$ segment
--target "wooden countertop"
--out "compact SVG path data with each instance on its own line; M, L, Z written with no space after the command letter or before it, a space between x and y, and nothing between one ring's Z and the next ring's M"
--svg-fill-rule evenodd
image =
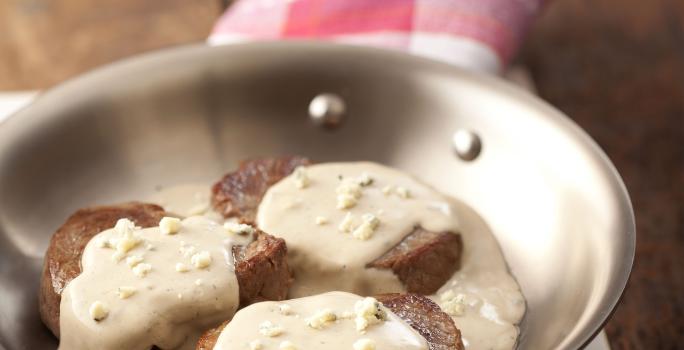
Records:
M541 96L570 116L594 138L613 161L629 190L636 215L637 241L635 265L622 302L605 329L613 349L672 349L684 347L684 60L684 0L555 0L533 30L520 58L531 70Z
M569 115L600 144L618 168L630 192L636 214L638 235L636 260L633 273L621 304L606 328L613 349L675 349L684 346L684 131L684 2L676 0L554 0L532 30L529 40L519 56L519 61L529 67L542 97ZM219 12L219 1L156 0L152 1L122 0L9 0L0 2L0 80L0 90L45 88L90 68L136 53L176 44L200 41L206 37Z

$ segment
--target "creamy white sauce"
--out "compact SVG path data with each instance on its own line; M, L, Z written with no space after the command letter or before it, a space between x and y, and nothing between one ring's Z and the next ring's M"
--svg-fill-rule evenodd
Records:
M95 236L86 246L82 260L82 273L68 284L63 293L60 308L60 326L61 330L60 349L132 349L149 350L153 344L165 349L193 349L200 333L230 318L239 305L238 285L233 266L231 247L236 244L247 244L246 238L230 236L222 226L204 217L191 217L182 221L179 232L169 235L162 233L159 227L134 230L134 237L141 241L118 261L112 257L117 253L116 244L122 237L119 230L109 229ZM91 309L96 302L105 307L105 318L95 321ZM120 290L134 292L123 300L119 294ZM207 254L210 258L210 263L202 268L195 266L205 261ZM183 264L188 271L178 272L176 264ZM135 266L129 266L137 260L142 260ZM197 258L192 258L196 253L200 253Z
M239 311L222 332L214 349L219 350L250 349L250 343L258 342L263 350L272 350L279 349L281 343L289 341L298 349L352 350L354 343L362 339L368 339L375 344L376 349L387 349L424 350L428 349L425 339L405 322L386 308L387 319L376 324L369 325L362 333L356 329L354 315L354 305L364 297L342 292L332 292L313 296L281 302L265 302L254 304ZM336 316L336 320L325 323L317 329L308 325L310 318L326 308ZM282 333L274 336L268 336L260 332L260 327L265 321L276 327L282 327Z
M221 215L212 210L210 203L211 194L210 187L205 184L185 184L161 188L146 197L145 201L157 204L163 207L166 212L182 217L198 216L200 215L205 216L215 221L220 222L224 220Z
M473 350L505 350L514 348L519 333L518 324L525 313L525 301L516 280L511 276L497 242L484 220L473 210L465 204L442 195L404 173L377 164L364 162L322 164L306 167L307 185L300 189L301 180L292 175L282 180L270 189L259 207L258 220L260 228L269 233L286 239L291 266L295 269L296 279L290 293L290 297L301 297L333 290L349 291L363 295L370 295L385 292L401 292L405 289L390 270L364 269L365 264L379 257L402 239L416 222L428 230L461 232L464 244L462 267L436 294L430 297L452 313L452 317L460 330L467 348ZM339 183L338 175L355 179L364 173L374 178L373 184L364 187L356 205L348 210L337 209L337 199L335 190ZM337 229L347 212L351 212L357 222L363 214L374 212L381 222L370 239L364 241L353 238L350 233L342 233ZM175 191L171 189L160 193L166 203L183 203L194 198L193 191ZM403 198L392 191L387 197L382 190L388 185L407 188L409 197ZM463 304L461 312L453 312L454 297ZM208 191L208 186L198 186L196 192ZM326 222L320 225L319 217ZM186 195L193 198L183 200Z
M483 220L471 209L464 204L446 197L402 172L373 163L357 162L353 163L327 163L306 167L309 184L306 188L298 188L295 177L291 175L270 188L258 210L258 225L265 231L284 238L288 245L291 264L295 271L295 282L291 290L291 296L298 297L331 290L339 290L368 295L384 292L399 292L405 290L390 270L366 269L365 265L379 257L404 238L417 224L430 231L444 231L461 232L464 244L462 267L432 298L451 314L469 349L489 349L499 350L514 349L519 331L517 326L525 312L525 302L516 281L510 274L497 242ZM338 175L348 178L356 178L365 173L374 179L373 184L364 188L356 205L347 210L337 209L335 188L339 185ZM381 223L371 239L362 241L340 232L337 227L349 211L355 218L367 213L377 213ZM329 224L320 226L314 221L317 216L327 217ZM408 198L403 198L395 192L400 187L408 189ZM462 310L454 310L454 298L462 302ZM382 190L392 185L395 190L386 195Z
M262 230L285 239L288 246L288 257L294 270L295 282L290 291L290 296L299 297L334 290L340 290L365 295L405 290L391 270L370 268L365 267L396 245L418 226L437 232L447 231L458 232L459 228L457 217L432 208L434 203L446 203L446 198L431 188L396 170L375 163L360 162L356 163L326 163L306 167L309 184L306 188L298 188L295 176L289 176L271 187L267 192L258 208L257 223ZM354 206L346 209L338 209L338 198L335 189L344 181L364 178L372 179L372 183L361 187L361 193ZM349 214L352 218L350 231L359 226L366 214L373 214L380 222L368 240L356 239L351 232L341 232L339 226ZM395 191L387 188L397 189L402 187L407 193L405 198ZM318 216L325 217L328 223L322 225L315 222Z
M461 330L464 343L467 349L476 350L509 350L515 348L519 332L518 325L524 315L526 307L524 298L517 283L509 271L497 242L484 220L472 209L462 202L452 199L450 203L455 213L459 216L464 247L461 269L434 295L430 297L446 310L448 306L446 301L441 297L449 293L457 296L461 293L464 297L464 309L462 315L452 315L455 324Z

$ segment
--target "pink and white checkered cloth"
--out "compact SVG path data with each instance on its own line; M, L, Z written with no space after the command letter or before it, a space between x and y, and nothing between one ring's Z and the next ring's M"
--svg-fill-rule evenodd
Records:
M216 24L208 42L212 44L222 44L253 40L293 39L314 38L353 44L368 45L396 49L481 71L499 72L504 68L516 51L528 26L539 11L545 0L237 0L223 15Z

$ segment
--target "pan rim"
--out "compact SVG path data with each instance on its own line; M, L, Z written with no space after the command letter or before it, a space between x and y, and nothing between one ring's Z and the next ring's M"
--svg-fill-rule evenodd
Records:
M95 69L65 81L40 93L31 103L11 115L0 124L0 152L17 137L37 124L52 117L49 113L42 113L41 109L53 104L55 100L75 89L81 89L87 85L97 84L123 72L168 60L172 61L199 55L219 55L223 52L235 50L339 50L358 55L370 55L393 60L407 61L418 67L445 73L451 78L467 79L472 83L501 94L506 95L538 110L555 125L567 131L575 139L586 147L603 165L611 178L607 181L616 187L616 192L619 198L615 198L620 205L620 216L626 230L621 237L625 242L625 250L622 257L622 267L618 268L613 292L609 291L601 296L603 305L590 318L583 329L579 330L572 343L584 347L598 334L613 314L623 296L632 271L636 247L636 227L633 206L624 181L615 167L601 147L578 125L566 115L540 98L518 88L500 78L466 70L427 58L412 56L404 53L383 49L307 40L288 40L286 41L268 41L211 46L204 44L181 45L133 56ZM567 343L567 338L562 341Z

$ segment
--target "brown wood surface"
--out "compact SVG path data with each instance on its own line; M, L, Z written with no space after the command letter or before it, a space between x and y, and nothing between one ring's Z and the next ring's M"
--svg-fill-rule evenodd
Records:
M86 70L134 54L173 45L201 41L206 37L220 12L219 0L0 0L0 90L15 89L34 89L48 87Z
M545 13L532 29L530 37L519 58L531 71L541 96L568 114L592 135L612 159L623 177L632 197L637 219L638 240L636 261L632 277L620 306L606 328L613 349L684 349L684 108L684 0L552 0ZM90 68L133 54L175 44L200 41L205 38L218 14L218 1L208 0L0 0L0 89L45 88Z
M621 304L606 328L613 349L684 349L684 139L684 0L558 0L553 2L533 29L520 59L530 68L541 96L570 116L592 136L607 153L621 174L630 193L636 215L637 229L637 251L633 272Z

